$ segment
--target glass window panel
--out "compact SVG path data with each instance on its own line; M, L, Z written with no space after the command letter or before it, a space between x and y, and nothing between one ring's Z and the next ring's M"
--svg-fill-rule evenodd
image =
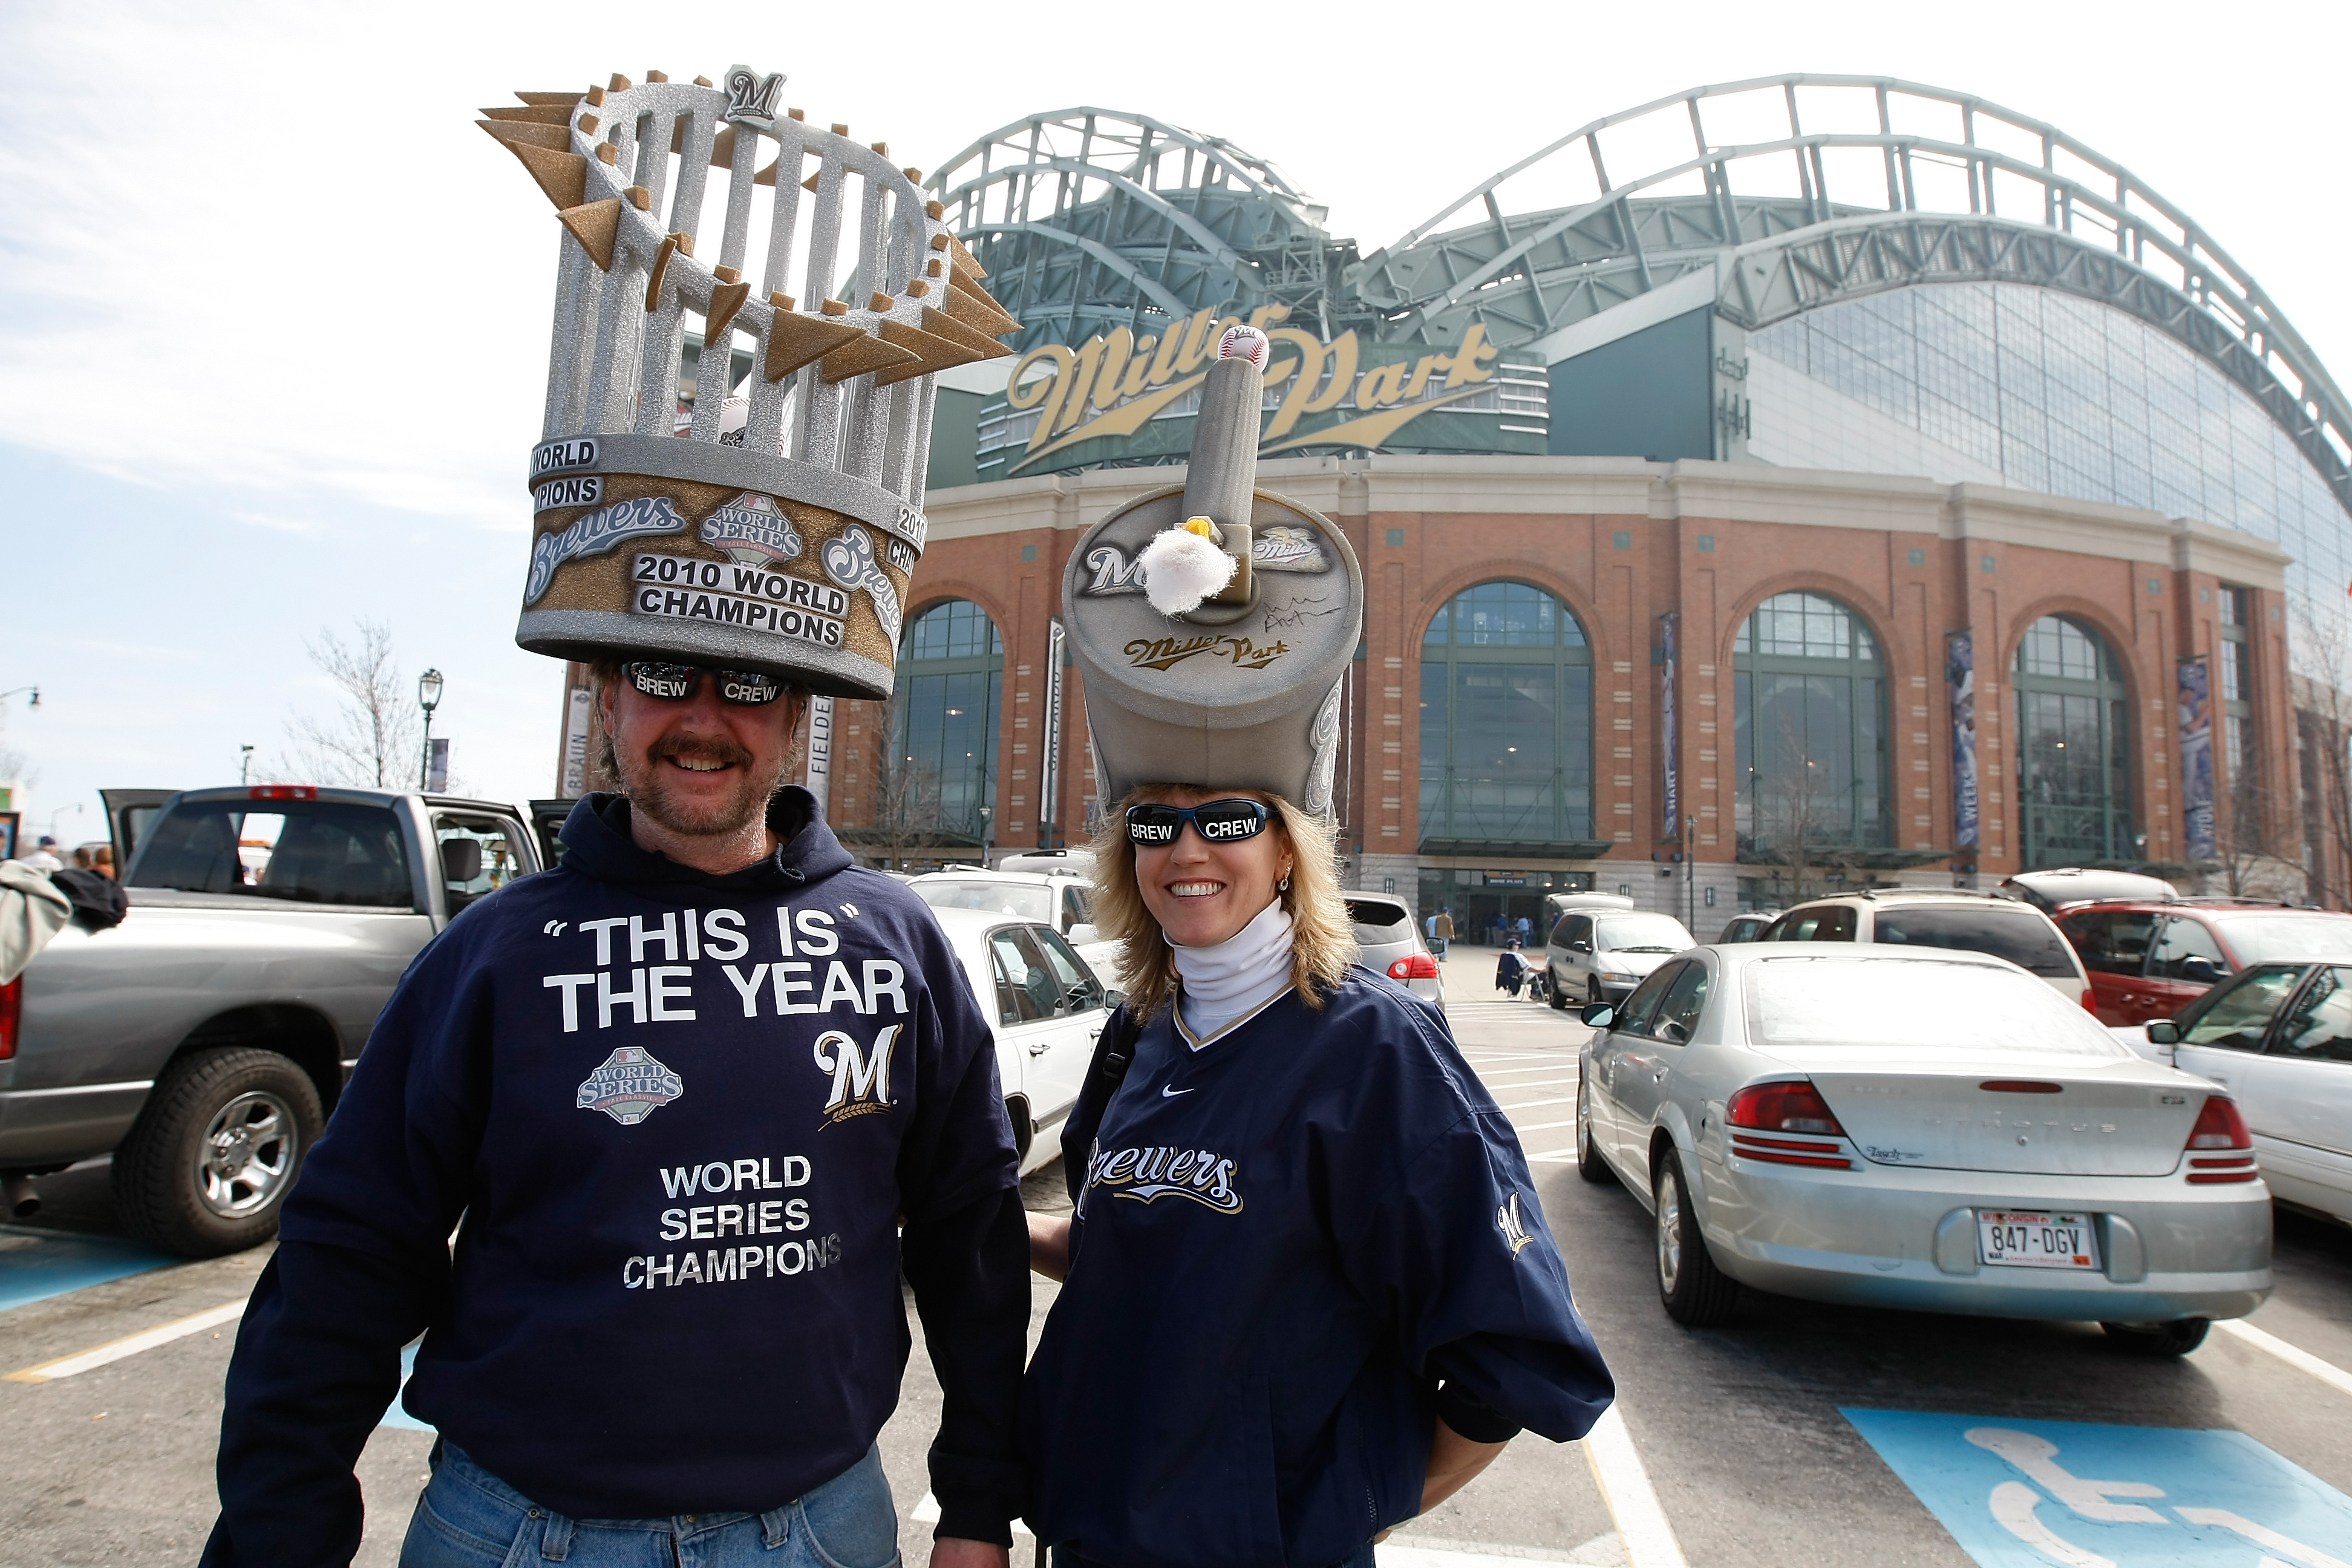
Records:
M1763 852L1797 843L1878 848L1891 843L1884 775L1885 692L1874 639L1849 607L1822 595L1796 593L1768 598L1752 612L1735 645L1736 825L1743 850Z
M994 801L994 771L1001 705L1002 639L987 612L971 601L954 600L929 608L910 626L899 671L900 718L895 754L877 780L877 810L893 813L907 829L975 843L982 841Z
M1423 837L1552 843L1590 837L1591 742L1590 654L1580 629L1564 603L1531 584L1500 581L1478 584L1457 595L1433 619L1423 647L1419 803Z

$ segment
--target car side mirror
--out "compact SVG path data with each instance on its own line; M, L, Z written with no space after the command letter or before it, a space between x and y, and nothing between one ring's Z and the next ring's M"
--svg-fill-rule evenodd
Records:
M1097 928L1094 923L1079 922L1071 925L1066 933L1066 940L1074 945L1090 943L1099 940Z
M2172 1019L2159 1019L2149 1022L2146 1027L2147 1037L2151 1044L2168 1047L2177 1046L2181 1037L2179 1026Z
M1615 1005L1606 1003L1588 1005L1580 1010L1580 1016L1581 1022L1589 1026L1601 1029L1607 1029L1612 1026L1616 1016Z
M1104 995L1104 1005L1107 1009L1115 1010L1124 1005L1129 998L1123 990L1114 987L1106 989Z
M1567 945L1569 951L1589 954L1593 952L1591 943L1580 938L1570 942Z
M2218 983L2222 977L2219 969L2210 960L2201 956L2191 956L2183 960L2180 968L2181 977L2185 980L2210 984Z

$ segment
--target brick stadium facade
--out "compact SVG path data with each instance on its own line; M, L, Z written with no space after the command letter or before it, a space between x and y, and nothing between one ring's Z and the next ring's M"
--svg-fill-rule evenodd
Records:
M2160 866L2183 860L2175 666L2237 640L2246 707L2234 775L2217 743L2215 796L2252 812L2235 826L2269 842L2293 840L2294 733L2286 674L2283 552L2251 535L2100 504L1985 486L1696 461L1664 464L1616 458L1376 457L1267 462L1260 483L1322 510L1345 528L1364 566L1369 603L1338 793L1352 884L1438 898L1481 917L1537 912L1544 890L1593 885L1696 916L1789 896L1798 880L1988 882L2029 863L2020 832L2019 706L2011 689L2027 629L2053 616L2105 645L2123 707L2111 739L2123 763L2119 809L2144 837L2122 858ZM1087 526L1133 496L1179 477L1156 468L1099 470L964 487L930 497L932 541L916 581L908 624L959 600L979 607L1002 640L1002 683L984 833L893 838L876 819L891 795L880 703L838 704L830 787L834 820L871 858L924 863L1024 848L1082 843L1097 803L1087 758L1084 691L1068 670L1059 733L1046 732L1048 639L1067 552ZM1572 832L1474 839L1429 830L1423 724L1443 722L1444 689L1425 691L1424 645L1434 617L1460 595L1488 584L1524 584L1566 607L1589 658L1589 704L1560 700L1562 730L1585 729L1586 777L1560 777L1552 787L1590 800ZM1750 832L1734 831L1744 763L1735 739L1740 631L1759 606L1793 594L1843 606L1876 652L1878 715L1856 721L1876 742L1875 817L1854 845L1789 854L1751 806ZM1956 846L1954 723L1945 634L1973 631L1979 826L1976 849ZM1662 813L1669 759L1661 626L1678 616L1674 767L1693 862ZM1048 747L1055 751L1057 797L1040 812Z

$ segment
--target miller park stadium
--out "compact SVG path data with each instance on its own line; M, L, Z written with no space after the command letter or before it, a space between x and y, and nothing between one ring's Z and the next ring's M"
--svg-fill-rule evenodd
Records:
M831 816L862 858L910 868L1083 844L1104 808L1087 759L1085 693L1063 650L1061 583L1080 532L1129 500L1181 479L1207 365L1235 321L1271 334L1257 481L1333 519L1361 561L1369 605L1349 679L1334 795L1351 884L1451 908L1468 931L1541 911L1546 893L1592 888L1685 915L1696 930L1827 887L1984 885L2022 869L2106 866L2295 900L2344 897L2352 469L2344 395L2290 321L2221 243L2144 177L2053 125L1959 92L1890 79L1795 75L1698 89L1577 126L1458 191L1429 190L1427 221L1377 246L1302 189L1318 172L1137 110L1075 107L1019 119L976 139L925 182L1013 318L1014 354L941 374L923 501L931 537L912 592L893 701L834 704L825 783Z

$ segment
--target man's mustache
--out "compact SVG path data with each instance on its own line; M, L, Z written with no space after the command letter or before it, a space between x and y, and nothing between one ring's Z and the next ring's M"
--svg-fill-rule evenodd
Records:
M739 744L724 738L679 738L658 741L648 747L646 754L649 761L656 762L673 759L718 763L726 766L749 767L755 760L751 752Z

